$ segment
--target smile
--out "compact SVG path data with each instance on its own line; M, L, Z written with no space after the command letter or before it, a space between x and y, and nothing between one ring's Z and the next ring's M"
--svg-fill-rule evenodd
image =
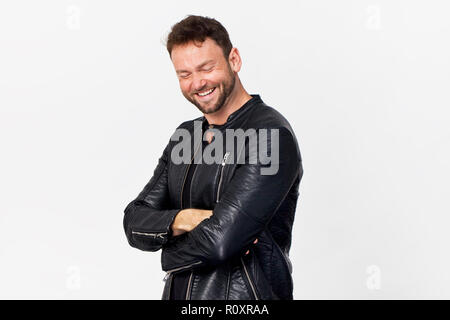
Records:
M215 89L215 88L216 87L212 88L206 91L197 93L197 95L201 96L202 97L206 96L212 93Z

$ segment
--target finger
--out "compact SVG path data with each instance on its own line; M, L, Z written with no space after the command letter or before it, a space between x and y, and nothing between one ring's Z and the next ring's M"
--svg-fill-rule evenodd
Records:
M258 239L256 238L253 243L253 244L257 244L258 243Z
M250 251L248 249L247 252L246 251L245 255L248 255Z

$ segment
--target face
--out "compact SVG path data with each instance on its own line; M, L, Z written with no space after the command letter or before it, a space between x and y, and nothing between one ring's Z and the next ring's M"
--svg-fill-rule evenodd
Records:
M218 46L214 40L207 38L202 44L192 42L184 45L177 45L172 50L171 58L176 71L182 93L186 99L195 105L202 113L207 114L213 113L221 109L227 102L235 86L235 72L239 71L239 67L233 61L225 59L222 49ZM235 55L234 47L229 56Z

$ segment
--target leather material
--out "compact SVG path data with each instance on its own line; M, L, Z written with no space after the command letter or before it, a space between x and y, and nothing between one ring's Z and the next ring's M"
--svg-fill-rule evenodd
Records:
M161 299L169 299L173 273L191 271L186 299L224 300L273 299L293 299L292 267L289 258L293 223L299 194L299 186L303 173L302 160L296 137L289 123L279 112L265 104L258 95L252 95L252 99L229 117L225 125L220 126L226 147L225 129L254 130L249 138L224 149L230 156L224 166L216 163L198 165L192 178L191 207L213 210L213 216L203 221L192 231L177 237L171 235L170 226L177 213L182 209L182 191L189 163L176 164L170 161L170 154L177 141L169 141L150 180L138 196L125 208L124 229L130 246L147 251L162 250L161 261L163 270L169 273ZM269 167L259 161L255 163L249 162L255 151L248 142L251 137L259 135L262 129L269 129L267 155L275 151L275 141L271 141L270 129L279 129L279 150L278 171L272 175L261 175L261 169ZM194 136L194 121L206 121L204 116L182 123L177 129L183 128ZM194 141L191 141L191 157L195 150ZM244 163L238 163L238 159L245 159ZM258 244L252 244L257 237ZM244 255L248 249L250 254Z

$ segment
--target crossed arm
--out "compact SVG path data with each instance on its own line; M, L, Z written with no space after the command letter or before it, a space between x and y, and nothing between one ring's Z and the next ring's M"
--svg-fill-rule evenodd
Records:
M157 251L166 243L171 236L178 236L194 229L198 224L212 215L212 210L206 210L190 208L188 209L170 209L168 186L168 158L169 143L165 148L151 179L146 185L137 198L128 204L126 208L123 223L125 231L129 244L133 247L146 251Z
M162 248L162 269L166 271L185 266L217 265L224 262L232 256L249 248L271 219L297 177L302 174L302 170L300 154L294 138L287 129L281 128L279 132L279 150L280 154L277 173L273 175L261 175L261 164L248 164L247 158L244 164L238 164L233 176L221 198L213 210L183 209L169 209L168 197L167 176L168 146L164 151L152 178L135 200L129 204L125 210L124 225L128 240L131 245L142 250L155 251ZM168 244L169 237L184 234L178 241ZM250 154L251 150L246 150L246 156Z

